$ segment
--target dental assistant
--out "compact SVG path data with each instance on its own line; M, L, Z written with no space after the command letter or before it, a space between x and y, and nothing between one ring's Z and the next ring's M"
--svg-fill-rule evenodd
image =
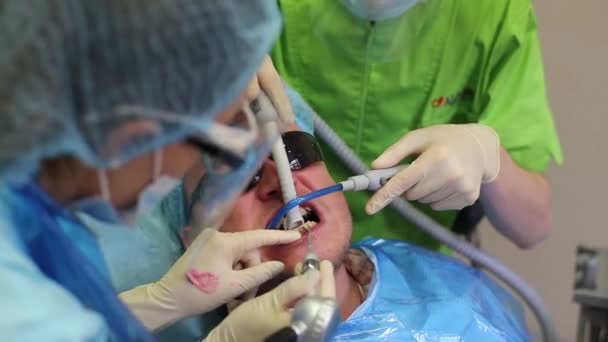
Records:
M562 163L562 152L546 94L542 60L534 11L530 0L388 0L278 0L286 24L272 54L273 63L284 80L298 91L356 153L374 168L390 167L405 162L413 162L372 197L364 193L346 194L355 220L354 240L369 236L410 240L435 249L437 243L390 210L379 211L397 196L417 202L417 206L445 226L451 227L459 210L480 200L486 215L499 232L521 248L532 247L548 236L552 226L551 189L544 173L552 161ZM335 179L344 179L351 174L334 154L327 153L326 162Z
M0 2L0 122L0 290L2 338L7 340L106 341L151 341L150 332L183 318L208 311L253 288L282 271L283 265L277 262L258 263L238 272L232 265L259 246L289 243L301 237L298 232L265 232L227 236L212 229L204 229L186 253L158 281L116 295L106 263L111 257L103 254L99 241L112 237L135 243L140 238L157 238L138 235L137 215L146 215L192 165L203 157L222 159L217 150L231 154L231 169L222 175L236 184L246 183L251 175L246 171L267 156L271 142L257 136L251 126L235 135L251 138L238 149L234 141L219 140L213 132L239 130L241 122L252 123L250 109L244 100L246 88L262 63L279 26L279 14L274 4L266 1L195 2L187 0L147 1L5 0ZM315 277L294 277L283 283L281 289L242 306L215 328L208 342L224 341L223 335L240 341L246 338L261 339L286 325L290 316L284 307L314 287ZM206 196L225 200L200 203L204 207L222 212L240 190L238 186L202 189ZM104 223L107 230L93 231L77 212L87 213L90 219ZM222 179L206 174L204 180L221 184ZM251 19L243 22L226 20L234 15ZM185 273L201 270L189 281ZM123 254L125 263L131 255Z

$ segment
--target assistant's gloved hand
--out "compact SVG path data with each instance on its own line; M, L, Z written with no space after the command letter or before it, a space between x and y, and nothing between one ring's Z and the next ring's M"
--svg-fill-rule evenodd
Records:
M270 57L266 56L256 75L252 80L246 92L247 97L250 101L256 99L261 90L268 96L278 113L280 119L283 125L289 125L295 123L295 118L290 101L284 87L283 82L278 74Z
M273 245L290 243L302 237L297 231L256 230L232 233L223 233L210 229L205 229L194 241L186 252L158 282L140 286L134 289L121 293L120 296L149 330L155 331L184 318L212 310L249 290L258 286L275 276L283 270L283 263L276 261L265 262L240 270L232 269L241 259L259 247Z
M224 321L211 331L204 342L229 342L252 341L262 341L267 337L291 323L291 314L287 306L313 291L319 279L319 272L311 271L305 274L292 277L271 291L248 301L240 305L226 317Z
M418 158L410 165L394 176L368 200L366 208L367 214L373 214L383 208L396 197L402 195L408 200L431 204L432 208L436 210L460 209L474 203L479 196L481 184L491 182L498 176L500 165L500 145L498 136L492 128L479 124L451 124L433 126L411 131L388 149L372 163L372 168L388 168L396 165L408 155L419 154Z

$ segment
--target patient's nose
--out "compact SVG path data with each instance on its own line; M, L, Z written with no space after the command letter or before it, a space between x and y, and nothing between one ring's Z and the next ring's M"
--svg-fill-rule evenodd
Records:
M280 184L276 167L274 162L270 160L266 160L263 164L261 172L261 176L256 190L259 198L263 200L275 199L276 198L280 200L282 198Z

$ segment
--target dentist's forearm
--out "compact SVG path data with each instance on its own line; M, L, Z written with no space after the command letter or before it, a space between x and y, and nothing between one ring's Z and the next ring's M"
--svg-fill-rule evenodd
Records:
M491 222L501 234L508 238L521 248L531 248L547 238L552 229L551 189L548 181L544 175L528 171L521 168L514 162L506 151L501 148L501 168L498 177L491 183L482 185L480 198L485 212Z

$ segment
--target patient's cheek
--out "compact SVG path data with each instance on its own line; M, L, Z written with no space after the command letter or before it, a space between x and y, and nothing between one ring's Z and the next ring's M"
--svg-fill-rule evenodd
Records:
M232 233L245 230L244 227L244 223L240 220L239 216L234 214L234 210L233 213L230 215L228 217L224 222L221 228L220 229L221 232L228 232Z
M293 273L294 268L297 263L302 261L304 257L306 250L301 246L298 248L292 248L289 246L272 246L268 247L264 247L260 249L261 261L280 261L284 263L285 267L284 271L289 274Z
M262 222L263 212L255 201L254 193L250 192L241 196L234 204L231 212L225 220L220 229L223 232L234 232L247 231L259 229L263 226Z

